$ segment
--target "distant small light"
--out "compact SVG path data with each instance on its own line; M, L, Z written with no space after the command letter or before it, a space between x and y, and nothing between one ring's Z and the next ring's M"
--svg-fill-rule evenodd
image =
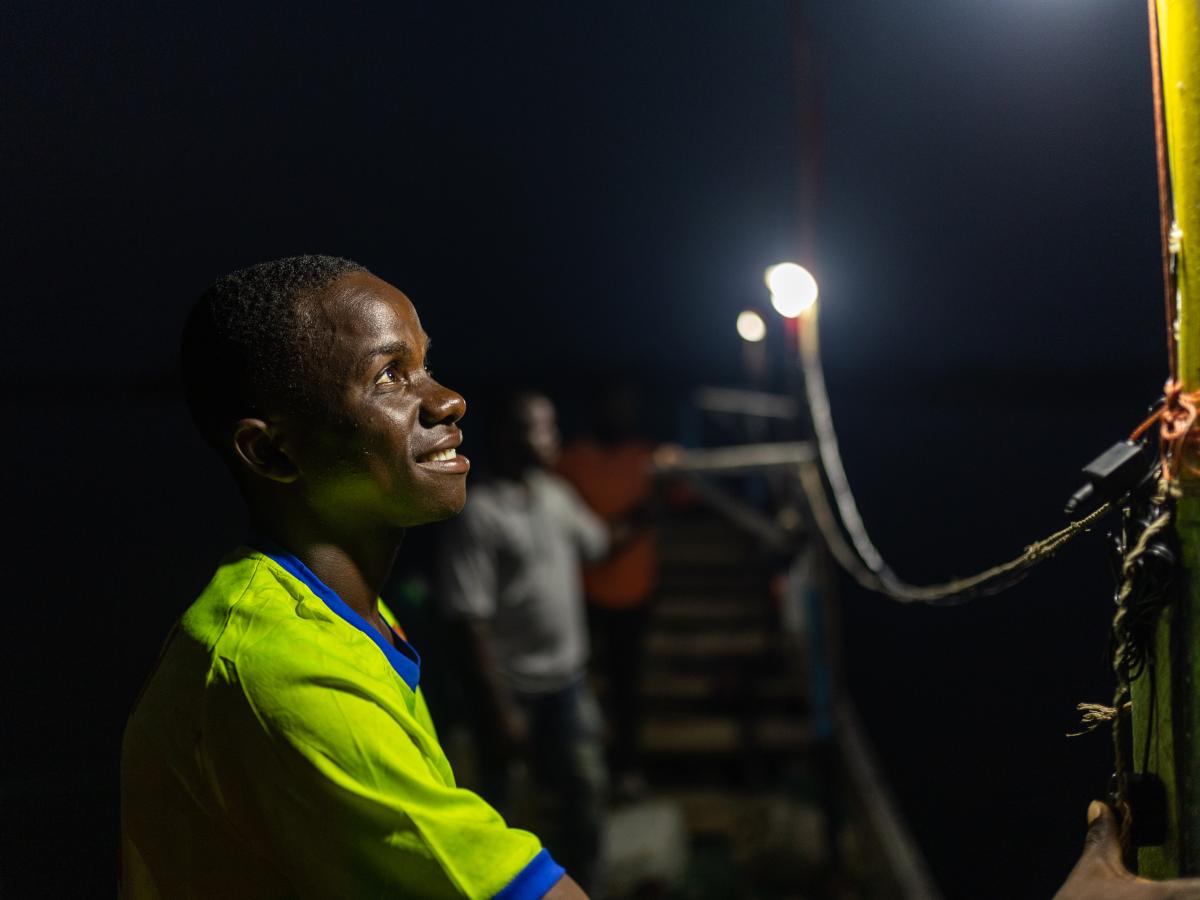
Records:
M816 280L807 270L795 263L787 262L769 267L765 273L765 281L771 293L771 303L779 314L788 318L797 318L814 305L818 296L818 286Z
M759 342L765 339L766 333L766 325L763 319L757 312L746 310L738 315L736 326L739 336L744 340L750 342Z

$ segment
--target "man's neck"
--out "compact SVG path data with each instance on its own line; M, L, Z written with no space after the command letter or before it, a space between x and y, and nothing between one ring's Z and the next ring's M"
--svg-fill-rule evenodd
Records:
M324 541L314 541L292 551L329 587L349 606L369 621L375 623L379 620L378 597L391 571L398 548L394 546L383 548L376 546L348 548L341 544Z
M403 533L391 539L374 539L360 537L356 539L320 537L292 528L256 521L254 530L271 538L299 559L344 602L390 640L390 629L379 613L378 598L391 572Z

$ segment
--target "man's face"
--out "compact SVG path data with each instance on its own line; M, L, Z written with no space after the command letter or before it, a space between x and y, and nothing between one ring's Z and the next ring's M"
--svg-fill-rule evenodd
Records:
M542 467L548 467L554 464L560 451L560 440L554 407L548 398L538 395L534 395L527 398L522 405L519 418L523 445L532 462Z
M455 452L463 437L456 423L466 411L462 396L438 384L426 368L427 339L412 303L399 290L367 273L352 273L334 283L320 302L331 341L323 360L332 415L297 417L287 448L298 468L306 501L323 520L357 530L360 526L405 527L442 519L459 512L465 503L468 460Z

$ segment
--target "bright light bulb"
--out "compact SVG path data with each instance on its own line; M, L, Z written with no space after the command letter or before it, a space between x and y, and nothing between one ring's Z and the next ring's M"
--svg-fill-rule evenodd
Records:
M765 273L765 281L771 293L771 302L776 311L788 318L796 318L812 307L816 302L818 295L818 286L816 281L807 270L795 263L786 262L769 267Z
M736 326L739 336L744 340L750 342L759 342L765 339L766 333L766 325L763 319L757 312L746 310L738 314Z

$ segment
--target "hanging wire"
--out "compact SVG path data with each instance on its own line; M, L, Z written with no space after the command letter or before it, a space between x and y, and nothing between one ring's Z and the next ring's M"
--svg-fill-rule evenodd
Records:
M1137 541L1130 541L1128 510L1112 630L1114 645L1112 667L1116 682L1112 707L1093 703L1079 704L1085 733L1111 722L1115 770L1114 802L1121 814L1120 842L1128 852L1133 817L1129 799L1129 763L1122 721L1131 709L1131 683L1153 664L1153 623L1167 599L1174 558L1165 567L1148 562L1161 548L1161 535L1168 531L1178 487L1200 405L1200 391L1184 392L1178 370L1178 285L1176 265L1180 249L1180 232L1173 218L1173 201L1166 152L1160 51L1156 0L1148 0L1163 282L1169 373L1161 405L1132 434L1130 440L1139 440L1157 423L1159 434L1158 488L1151 506L1152 515L1143 522ZM1001 591L1021 580L1034 565L1046 559L1113 509L1112 501L1044 539L1031 544L1016 558L968 577L928 586L909 585L896 575L869 538L843 468L819 356L816 308L799 327L800 356L813 430L817 440L819 462L800 466L800 482L815 524L832 556L861 586L899 601L948 605ZM1200 475L1200 470L1188 466L1189 474ZM829 504L826 483L834 502Z
M1113 508L1108 502L1083 518L1072 522L1066 527L1026 547L1022 553L1013 559L970 576L928 586L909 585L892 575L885 580L880 574L868 568L845 538L827 498L819 467L813 463L800 466L800 482L814 520L823 541L838 564L862 587L885 595L900 602L939 605L954 605L979 597L997 594L1021 581L1033 566L1051 557L1057 550L1090 527Z
M801 467L801 484L816 523L833 557L862 586L902 602L952 604L1001 591L1021 580L1029 569L1089 527L1113 508L1107 503L1087 516L1029 546L1018 557L977 574L935 585L917 586L906 583L895 574L869 538L842 464L820 362L816 309L799 322L800 357L813 430L817 440L820 470L810 465ZM1150 50L1151 54L1162 267L1169 373L1161 405L1130 437L1138 441L1155 422L1159 425L1160 476L1168 482L1179 475L1171 466L1180 466L1200 407L1200 392L1184 392L1178 375L1178 293L1176 266L1179 249L1178 228L1173 221L1173 203L1166 149L1160 47L1155 0L1148 0ZM836 516L826 497L826 482L833 498Z
M819 464L805 464L800 467L800 482L815 523L832 556L861 586L901 602L952 605L1003 591L1023 579L1030 569L1089 528L1113 508L1110 502L1045 538L1027 546L1018 557L970 576L928 586L912 585L902 580L887 564L868 536L842 464L820 361L815 312L802 322L799 336L800 356L812 425L817 444ZM835 505L830 505L826 490L827 483Z

